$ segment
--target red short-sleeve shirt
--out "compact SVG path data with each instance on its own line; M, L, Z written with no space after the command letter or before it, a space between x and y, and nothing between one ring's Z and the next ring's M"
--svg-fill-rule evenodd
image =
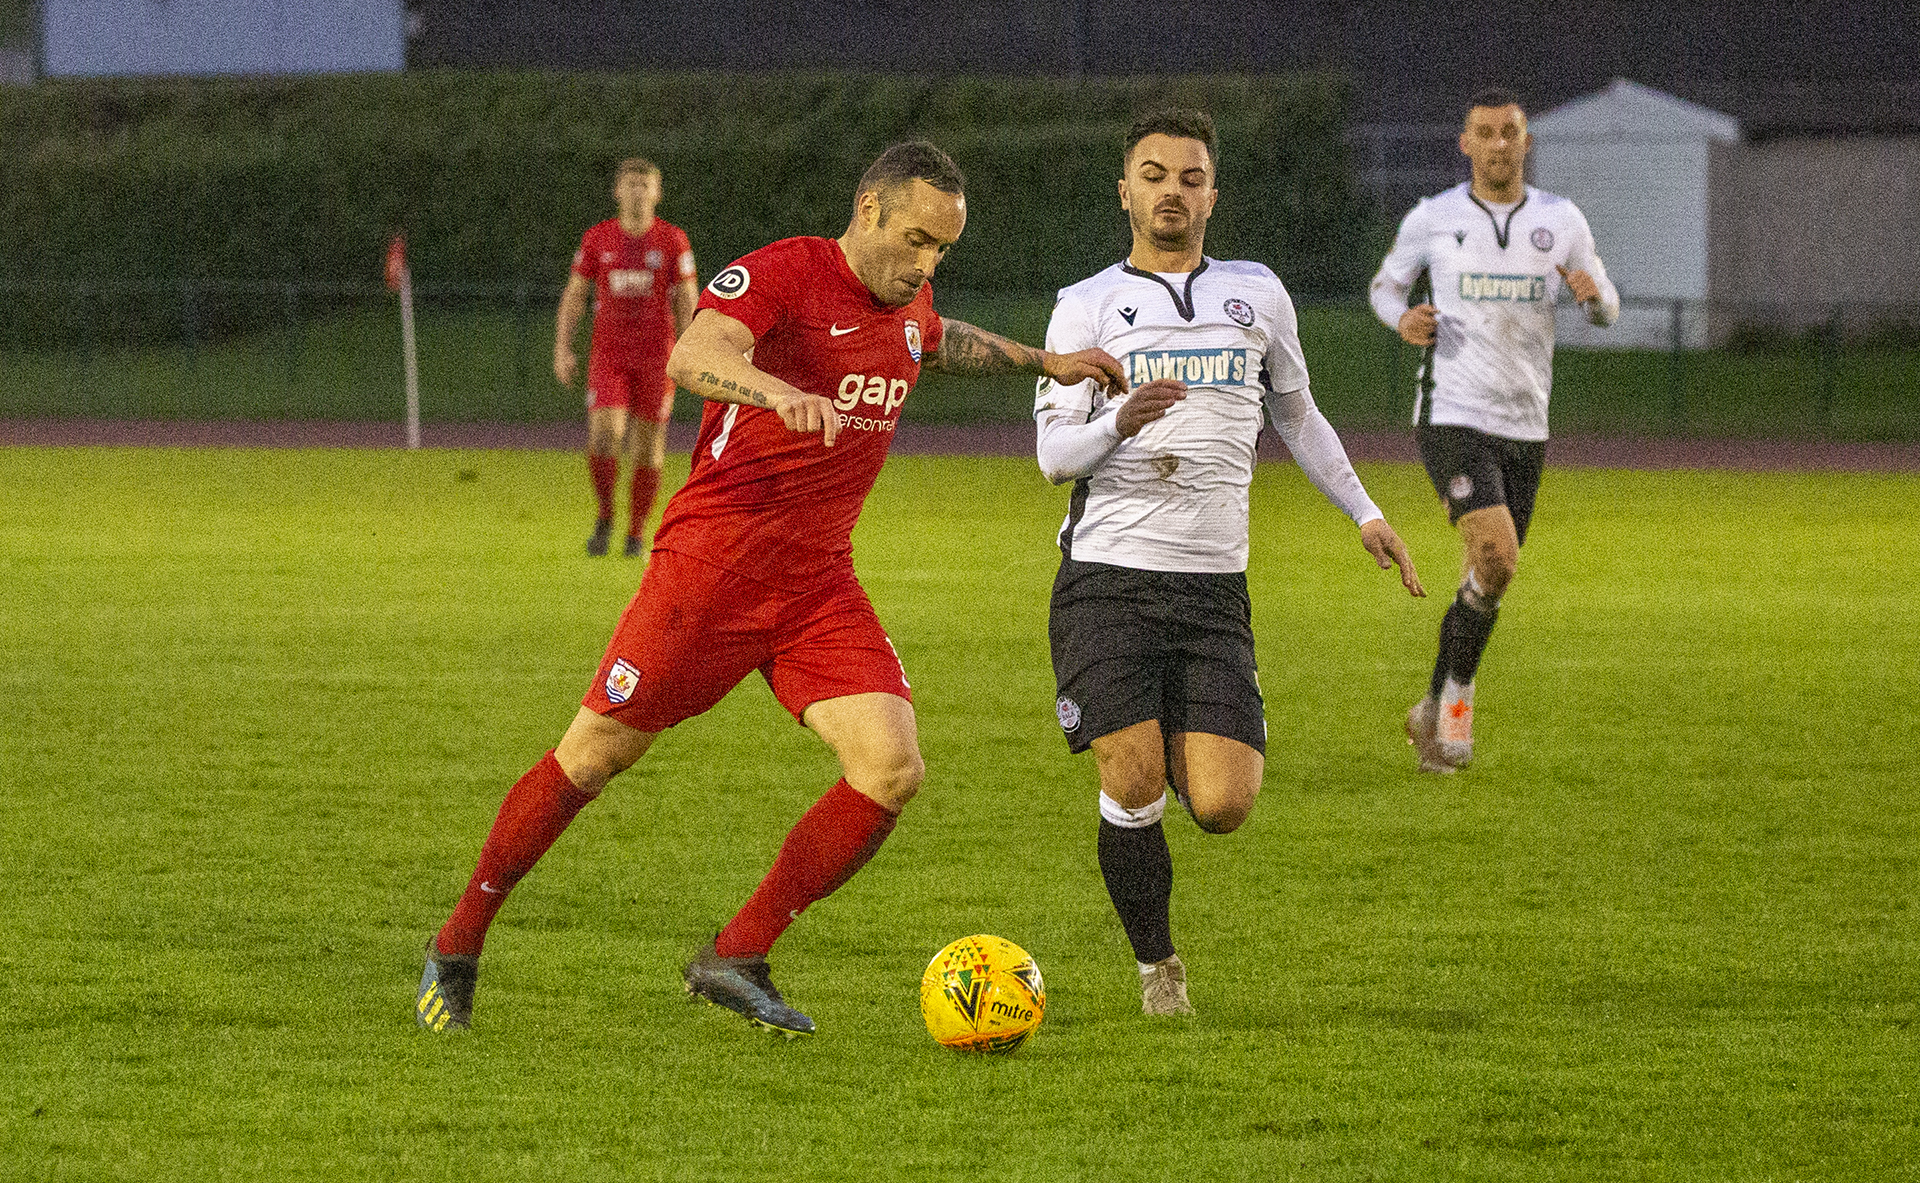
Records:
M688 554L778 588L799 589L851 572L851 531L884 461L906 397L917 381L923 357L937 350L943 332L928 283L905 307L881 303L854 274L836 240L808 237L782 240L749 254L714 276L698 305L736 319L754 334L753 366L800 389L832 398L841 421L835 444L827 448L820 433L795 434L769 409L707 401L687 483L667 504L655 545Z
M617 218L604 221L586 230L570 270L595 284L591 358L604 366L623 369L663 369L676 337L670 293L677 284L696 277L695 263L687 236L680 228L657 217L643 235L632 235L622 229Z

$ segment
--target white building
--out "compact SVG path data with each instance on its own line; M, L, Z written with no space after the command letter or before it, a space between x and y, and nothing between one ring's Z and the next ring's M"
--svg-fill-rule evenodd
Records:
M46 76L239 75L398 71L405 68L406 15L402 0L42 0L42 64Z
M1574 308L1562 308L1557 326L1560 343L1579 347L1668 348L1674 342L1676 306L1680 311L1678 330L1686 347L1706 344L1709 285L1709 161L1715 144L1738 144L1741 130L1735 118L1621 78L1601 90L1545 112L1529 121L1534 141L1530 182L1571 199L1587 214L1600 254L1623 298L1621 322L1606 330L1592 328Z

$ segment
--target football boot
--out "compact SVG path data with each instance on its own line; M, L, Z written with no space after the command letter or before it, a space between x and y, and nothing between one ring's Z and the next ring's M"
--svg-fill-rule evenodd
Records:
M417 995L415 1016L417 1025L436 1032L452 1029L469 1029L477 980L477 955L443 954L436 949L436 936L428 936L425 952L425 966Z
M744 1016L753 1024L791 1038L813 1034L815 1027L810 1018L787 1005L771 980L769 967L764 956L720 957L713 943L709 942L683 970L685 989L693 998L734 1011Z

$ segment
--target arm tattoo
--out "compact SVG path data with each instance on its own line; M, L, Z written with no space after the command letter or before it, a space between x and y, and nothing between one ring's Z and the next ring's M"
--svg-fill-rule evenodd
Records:
M928 363L929 368L939 372L965 376L979 376L1018 372L1040 372L1043 364L1043 352L953 319L943 317L943 336L940 346Z
M770 406L768 396L762 391L743 386L731 379L722 379L710 371L702 371L698 377L698 383L703 389L700 393L710 392L720 396L731 394L738 397L730 398L721 397L721 401L743 402L755 406L764 408Z

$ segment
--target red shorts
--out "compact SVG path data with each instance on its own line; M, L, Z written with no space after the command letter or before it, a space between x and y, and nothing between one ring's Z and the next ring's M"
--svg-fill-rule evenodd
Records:
M797 721L814 702L861 693L889 693L911 701L911 690L898 657L862 588L849 572L846 578L803 593L786 593L678 552L656 549L636 595L623 614L582 705L641 731L658 732L709 710L751 672L758 669L778 699Z
M613 366L590 354L587 375L587 408L619 407L627 409L632 416L658 423L666 423L670 416L675 390L675 384L665 376L664 367L629 368Z

